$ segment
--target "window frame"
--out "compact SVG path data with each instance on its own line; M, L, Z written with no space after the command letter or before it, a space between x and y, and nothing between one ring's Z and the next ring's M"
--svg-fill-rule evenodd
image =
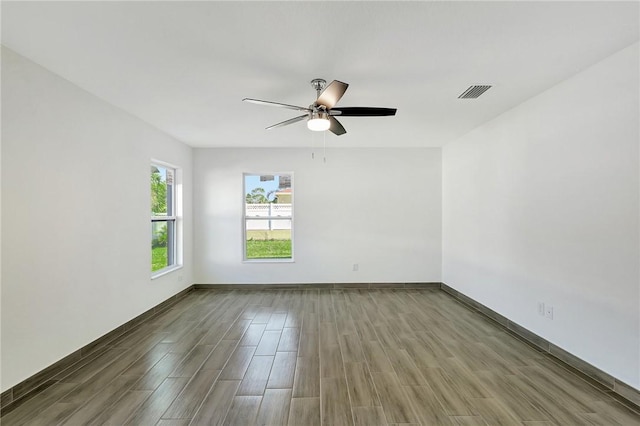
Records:
M181 255L181 220L182 201L179 193L180 183L179 177L181 172L180 168L172 164L153 159L149 162L151 167L160 167L172 172L172 181L171 185L167 185L167 215L156 216L151 213L151 222L152 228L154 223L165 222L167 225L167 237L168 265L155 271L151 271L151 279L157 278L177 269L182 268ZM153 227L152 229L152 239L153 237Z
M294 256L295 251L294 242L294 231L295 227L294 223L295 209L294 205L295 193L294 184L295 186L294 172L244 172L242 175L242 221L241 225L242 229L242 263L295 263ZM247 216L246 201L247 190L246 185L246 176L281 176L283 175L290 176L291 184L291 216L265 216L255 217ZM247 220L282 220L289 219L291 223L291 258L261 258L251 259L247 258Z

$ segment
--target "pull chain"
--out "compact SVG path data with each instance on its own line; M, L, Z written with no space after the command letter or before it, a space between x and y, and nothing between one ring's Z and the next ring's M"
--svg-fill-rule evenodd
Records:
M323 132L323 162L326 163L326 132L327 131Z

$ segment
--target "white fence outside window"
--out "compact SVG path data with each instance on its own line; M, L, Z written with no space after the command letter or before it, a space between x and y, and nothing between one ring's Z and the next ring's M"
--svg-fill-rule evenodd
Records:
M274 230L291 229L292 208L292 204L245 204L246 208L246 230Z

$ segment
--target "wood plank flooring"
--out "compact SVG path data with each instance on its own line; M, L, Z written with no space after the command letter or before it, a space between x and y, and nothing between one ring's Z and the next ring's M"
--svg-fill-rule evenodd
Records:
M70 368L51 386L1 418L2 425L367 425L639 425L640 414L618 401L607 389L575 375L550 357L519 340L489 320L439 290L335 290L313 289L305 290L195 290L170 309L97 351L91 361Z

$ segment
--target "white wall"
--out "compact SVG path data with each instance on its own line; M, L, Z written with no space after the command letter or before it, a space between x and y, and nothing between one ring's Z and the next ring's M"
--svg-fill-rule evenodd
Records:
M108 104L9 50L2 48L2 294L2 390L7 389L187 287L192 283L192 225L191 221L192 155L191 149L130 115ZM184 172L185 240L185 268L155 280L150 281L150 197L149 170L151 157L181 166Z
M194 154L194 172L195 226L198 231L194 239L195 265L195 283L201 283L419 282L441 280L441 150L436 148L414 149L328 149L324 164L320 150L312 161L310 148L294 149L195 149ZM243 172L294 172L294 263L242 263ZM377 208L383 204L394 204L398 207L393 212ZM353 272L353 263L359 264L359 272Z
M638 44L635 44L522 104L445 147L443 151L443 281L552 342L636 388L640 388L639 199L639 99ZM536 314L538 300L554 307L554 319L550 320Z

